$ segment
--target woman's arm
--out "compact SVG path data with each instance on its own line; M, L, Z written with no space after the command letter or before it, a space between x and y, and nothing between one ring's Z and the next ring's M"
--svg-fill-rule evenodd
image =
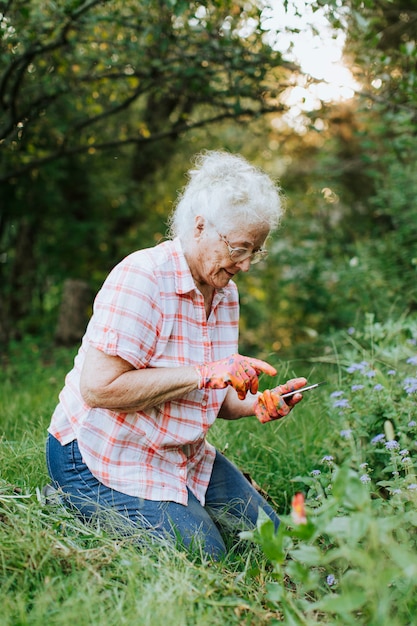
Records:
M236 420L245 417L254 415L254 404L259 393L255 394L248 392L246 397L243 401L239 399L236 392L233 388L229 388L217 418L228 420Z
M136 369L129 363L120 357L108 355L97 349L89 347L87 351L80 379L80 389L84 401L92 408L103 408L121 412L131 412L145 409L175 398L183 396L198 388L199 377L195 367L153 368Z

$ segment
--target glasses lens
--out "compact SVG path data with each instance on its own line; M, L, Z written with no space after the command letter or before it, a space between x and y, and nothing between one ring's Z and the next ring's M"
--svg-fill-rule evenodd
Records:
M245 248L231 248L230 251L230 256L233 261L237 262L241 262L251 257L252 253L248 250Z
M230 251L230 255L231 259L237 263L242 262L250 258L251 264L255 264L258 263L266 257L268 253L267 250L262 249L252 253L248 250L244 248L235 248Z

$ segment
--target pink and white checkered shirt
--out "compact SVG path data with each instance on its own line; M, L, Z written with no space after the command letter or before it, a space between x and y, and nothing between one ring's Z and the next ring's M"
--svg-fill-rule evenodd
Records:
M237 287L232 281L224 289L216 291L210 316L206 319L203 296L196 287L178 239L132 253L110 272L95 300L94 311L72 369L68 374L48 431L64 445L76 438L85 463L93 474L104 484L121 492L151 500L166 500L187 504L187 486L203 505L215 455L214 447L206 441L206 433L215 420L227 390L195 390L182 398L169 401L144 411L121 413L87 406L81 397L79 385L81 371L88 346L92 346L108 354L123 358L136 368L186 366L195 365L223 358L237 351L239 310Z

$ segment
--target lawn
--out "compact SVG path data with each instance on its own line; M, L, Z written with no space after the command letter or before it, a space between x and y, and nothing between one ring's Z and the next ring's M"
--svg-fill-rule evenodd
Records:
M193 626L287 624L350 624L403 626L416 623L417 549L417 481L415 474L417 446L417 319L405 314L401 319L380 324L369 315L361 327L338 334L302 363L292 362L278 363L279 381L295 375L305 375L312 383L326 378L328 384L309 393L287 419L262 426L255 418L214 424L209 439L265 490L282 518L280 529L275 535L267 519L260 517L256 531L246 534L223 562L214 564L165 546L148 545L138 550L126 541L112 539L100 527L86 527L57 505L46 504L40 491L48 480L44 458L45 432L65 375L71 365L75 350L53 348L30 338L12 346L3 363L0 386L1 462L0 493L0 569L2 625L119 625L123 624ZM301 521L292 514L291 500L298 491L304 495L306 519Z

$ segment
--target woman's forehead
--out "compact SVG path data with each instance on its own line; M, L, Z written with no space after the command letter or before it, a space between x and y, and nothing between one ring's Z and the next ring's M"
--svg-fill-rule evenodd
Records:
M251 226L242 224L228 230L226 236L232 240L241 244L249 245L253 245L264 241L269 233L269 229L267 226L253 225Z

